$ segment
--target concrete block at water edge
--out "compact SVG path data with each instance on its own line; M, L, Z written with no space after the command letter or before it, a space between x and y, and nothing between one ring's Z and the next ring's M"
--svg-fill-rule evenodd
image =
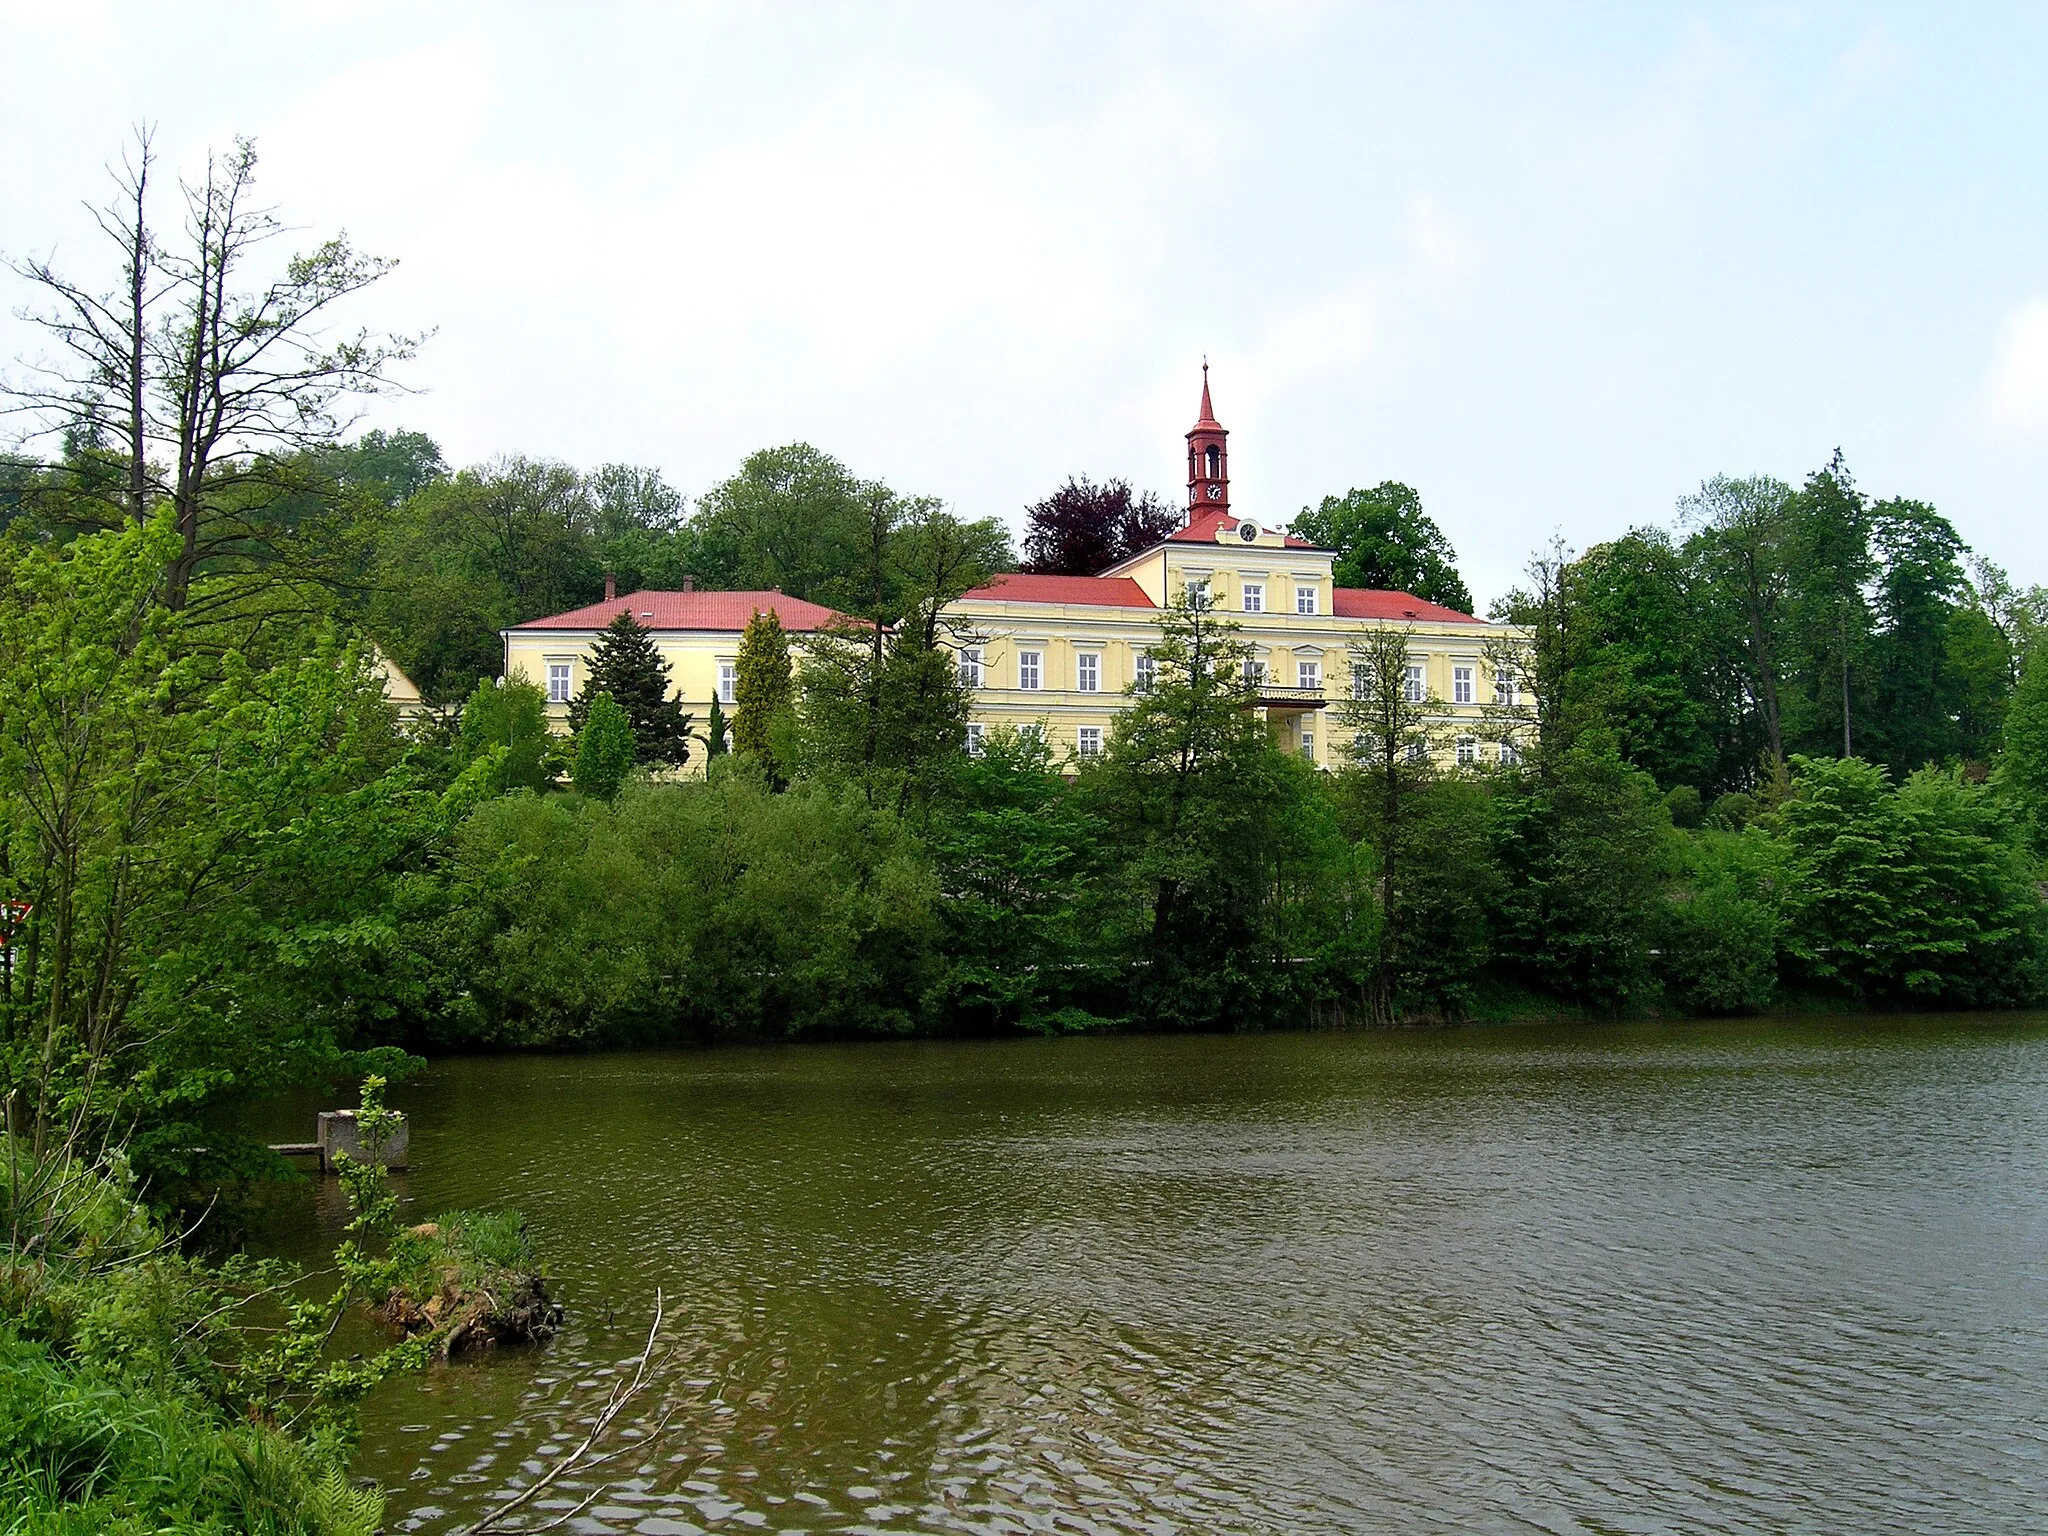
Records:
M336 1153L346 1152L354 1162L370 1161L365 1152L356 1110L340 1110L319 1113L317 1137L323 1169L333 1170ZM404 1169L409 1166L409 1122L404 1115L397 1115L395 1124L386 1132L375 1161L388 1168Z

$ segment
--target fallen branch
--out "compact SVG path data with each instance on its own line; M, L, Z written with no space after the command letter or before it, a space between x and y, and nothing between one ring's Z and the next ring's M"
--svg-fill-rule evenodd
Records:
M582 1442L554 1464L520 1494L467 1530L464 1536L485 1536L510 1529L503 1522L580 1464L645 1386L664 1312L664 1295L657 1287L655 1311L645 1347L629 1380L614 1385ZM540 1529L549 1529L566 1521L596 1498L598 1489L567 1515ZM588 1462L592 1467L610 1459L615 1452L609 1452ZM664 1417L655 1434L667 1425L668 1419Z

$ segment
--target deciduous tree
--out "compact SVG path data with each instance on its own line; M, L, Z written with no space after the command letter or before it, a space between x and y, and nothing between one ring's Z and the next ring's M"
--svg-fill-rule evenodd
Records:
M1128 481L1118 478L1098 485L1084 475L1073 477L1049 496L1026 508L1025 570L1042 573L1093 575L1164 540L1182 522L1181 514L1152 492L1134 492Z
M1332 578L1340 586L1404 591L1461 612L1472 612L1472 596L1455 568L1456 554L1438 525L1423 512L1418 492L1403 483L1388 481L1369 489L1351 489L1343 497L1327 497L1316 507L1303 509L1293 522L1293 532L1312 543L1338 551Z

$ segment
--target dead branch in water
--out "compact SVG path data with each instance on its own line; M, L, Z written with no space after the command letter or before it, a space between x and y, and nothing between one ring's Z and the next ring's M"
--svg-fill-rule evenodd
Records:
M588 1454L645 1386L664 1312L664 1293L657 1287L655 1311L646 1344L630 1379L614 1385L581 1443L554 1464L522 1492L466 1531L465 1536L486 1536L511 1529L502 1523L575 1468L601 1465L618 1454L617 1448L592 1458ZM550 1530L566 1522L595 1500L602 1489L595 1490L576 1507L538 1530ZM664 1415L648 1439L657 1438L670 1420Z

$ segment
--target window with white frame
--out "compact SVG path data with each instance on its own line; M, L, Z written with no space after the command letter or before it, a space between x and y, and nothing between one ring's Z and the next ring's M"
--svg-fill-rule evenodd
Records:
M1077 728L1077 744L1079 757L1090 758L1101 756L1103 747L1103 727L1083 725Z
M573 663L567 660L550 660L546 663L547 677L547 696L550 703L569 703L573 696Z
M1371 668L1365 663L1353 662L1350 669L1351 673L1350 696L1353 700L1364 701L1371 695Z
M1100 691L1101 659L1099 653L1083 652L1076 655L1076 686L1078 691L1091 692Z
M1242 664L1242 678L1245 688L1255 690L1263 687L1266 675L1266 662L1253 658L1246 658Z
M1512 740L1503 740L1499 746L1499 761L1504 765L1514 765L1520 762L1518 749Z
M963 687L979 689L982 685L983 655L981 647L967 647L959 652L959 682Z
M1028 722L1019 726L1017 732L1019 742L1037 746L1044 743L1045 728L1042 722Z
M1298 660L1297 665L1297 687L1302 690L1321 691L1321 665L1319 660Z
M1206 578L1189 578L1185 585L1187 605L1193 609L1205 609L1209 602L1209 586Z
M1494 682L1494 701L1497 707L1514 707L1517 703L1517 682L1514 670L1504 667L1496 671Z
M984 725L980 722L968 722L966 726L966 749L969 756L978 758L983 754L985 739Z
M1017 685L1020 690L1035 691L1043 687L1043 654L1035 650L1019 650L1017 657Z
M1317 587L1313 585L1296 585L1296 614L1301 615L1312 615L1318 612L1318 596Z
M1139 693L1147 693L1151 691L1156 681L1156 659L1148 652L1140 652L1135 659L1134 678L1135 691Z
M1422 764L1428 760L1428 753L1426 744L1419 737L1408 742L1405 751L1406 760L1412 764Z
M720 702L726 704L734 703L736 698L736 659L720 658L717 664L717 697Z
M1409 662L1405 669L1404 697L1407 703L1423 703L1425 698L1424 666L1418 662Z
M1264 583L1246 581L1241 586L1242 610L1247 613L1260 613L1264 611Z
M1456 739L1456 760L1459 766L1472 766L1476 761L1477 756L1475 739L1468 736L1462 736Z
M1315 739L1313 731L1303 730L1299 737L1299 749L1300 755L1304 760L1313 762L1315 757Z
M1455 665L1453 669L1453 697L1451 701L1455 704L1468 705L1474 703L1474 668L1469 665Z

